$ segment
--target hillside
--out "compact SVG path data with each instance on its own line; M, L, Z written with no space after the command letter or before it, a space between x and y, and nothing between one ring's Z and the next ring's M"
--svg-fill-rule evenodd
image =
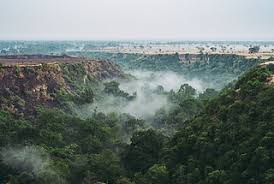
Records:
M46 107L56 107L58 104L57 98L61 92L65 94L69 95L73 98L75 97L84 98L84 91L92 85L96 85L96 81L100 81L113 78L123 77L125 75L118 66L108 61L89 60L84 58L74 58L65 56L63 57L51 56L34 55L30 56L8 56L0 58L0 64L2 64L0 71L0 84L1 82L0 91L0 107L11 112L26 113L24 112L31 113L39 105Z
M229 85L218 94L214 89L208 89L199 94L188 84L182 84L178 91L166 91L161 87L157 86L157 91L145 90L150 96L155 93L173 102L173 106L167 111L161 108L149 122L124 113L107 113L97 112L97 109L90 111L86 107L89 116L85 118L70 111L68 107L81 107L86 103L92 104L94 99L98 94L95 89L102 84L101 80L116 76L124 76L122 72L112 64L107 62L58 63L51 63L29 66L5 66L1 68L1 79L3 95L7 95L2 99L2 107L0 113L0 183L24 184L45 183L85 183L134 184L180 184L184 183L195 184L274 183L274 159L273 154L274 124L274 87L272 81L274 73L274 65L270 62L255 66L243 75L234 83ZM105 94L102 99L117 98L123 102L130 102L138 98L138 94L131 95L121 90L117 81L104 83L104 87L99 90L99 96ZM115 101L114 108L118 107ZM34 109L35 105L40 108Z
M159 54L151 55L147 54L121 53L99 52L69 52L73 55L89 57L93 58L106 60L110 60L120 65L123 69L128 70L136 70L159 71L165 71L169 70L183 75L189 79L196 78L201 80L206 83L210 83L218 89L222 89L226 84L236 79L245 72L260 62L260 59L256 58L248 58L244 56L233 54L165 54Z
M264 183L269 184L274 182L274 159L273 155L274 121L274 86L271 82L274 72L274 66L271 64L265 64L254 68L239 79L234 87L223 90L217 97L207 103L205 109L202 113L191 120L185 123L183 127L172 137L167 142L157 134L149 131L138 133L133 136L131 145L128 146L123 156L123 162L136 183L165 183L180 184L185 183L194 184L231 184L240 183L244 184L255 183Z
M253 69L239 79L234 88L225 90L216 98L208 103L204 113L191 121L173 137L167 146L166 150L168 150L164 159L170 172L171 179L172 183L235 183L274 183L273 159L274 111L274 88L273 83L269 83L272 79L274 71L273 65L267 64Z

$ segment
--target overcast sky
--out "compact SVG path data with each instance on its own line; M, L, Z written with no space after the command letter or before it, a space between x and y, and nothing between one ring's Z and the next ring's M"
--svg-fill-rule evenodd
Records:
M97 40L116 39L166 39L189 40L274 40L274 0L0 0L0 39L22 39L43 40L48 39L53 40L82 39Z

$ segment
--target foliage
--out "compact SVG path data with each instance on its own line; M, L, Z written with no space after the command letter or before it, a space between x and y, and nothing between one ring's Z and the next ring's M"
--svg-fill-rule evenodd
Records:
M203 92L204 93L199 94L199 99L204 101L205 100L209 100L217 96L218 95L218 91L217 91L214 89L209 88L207 89Z
M169 182L168 173L166 166L162 165L154 164L156 165L154 165L148 169L148 170L145 175L146 180L148 184L165 184Z
M265 67L257 67L252 70L242 77L236 84L234 89L229 89L222 92L219 96L208 103L205 112L191 121L186 123L185 127L178 132L169 142L165 157L163 157L165 161L171 176L171 183L233 183L264 183L268 181L272 181L271 173L274 166L272 155L273 150L272 143L272 135L274 130L273 101L273 86L266 84L267 79L270 74L269 70Z
M198 96L196 90L184 83L178 91L165 92L160 85L154 93L165 95L173 102L173 106L167 109L163 108L159 110L151 121L153 127L158 129L165 128L168 132L170 127L174 128L176 133L168 137L158 130L146 128L144 120L138 119L126 114L118 114L114 113L106 114L94 112L86 119L75 116L69 112L58 109L50 109L38 108L37 113L32 116L13 115L11 112L0 110L0 183L93 183L126 184L164 184L168 183L177 184L187 183L192 184L229 184L240 183L244 184L257 183L274 183L274 158L273 153L274 143L274 86L268 81L273 75L273 65L255 67L240 78L235 84L223 90L217 96L217 91L208 89ZM82 80L85 75L83 68L77 65L65 68L68 83L77 89L77 94L70 94L63 90L59 91L58 96L59 102L92 103L96 95L94 85L91 81L85 86L77 84L76 80ZM218 62L219 56L212 56L210 65L199 62L182 68L191 68L192 71L205 73L212 71L220 74L225 71L229 73L240 74L240 69L245 70L254 63L243 64L244 59L234 56L227 56L229 61ZM109 95L130 99L130 95L119 89L119 83L112 81L105 83L103 92ZM157 56L147 56L148 64L142 62L138 63L147 67L164 62L157 60ZM177 55L173 56L165 55L163 59L172 61L169 67L177 67ZM27 155L26 148L33 148L40 150ZM23 106L25 104L19 99L15 99ZM4 150L10 150L11 154L7 154ZM165 66L160 64L160 68Z
M260 51L260 47L258 46L253 46L255 47L250 47L249 49L249 53L258 53Z
M104 88L103 92L107 94L108 95L112 95L116 97L121 97L125 98L129 100L134 100L132 99L136 98L136 93L132 95L129 94L121 90L119 87L120 84L116 81L110 81L112 82L108 82L104 83Z
M35 175L27 170L24 169L19 171L11 166L0 161L0 183L6 182L19 183L60 183L61 180L67 183L92 182L98 182L115 183L123 174L123 169L120 163L119 152L124 146L122 134L129 134L133 133L139 122L132 117L128 116L125 124L119 125L115 116L107 116L103 114L94 114L93 118L85 120L68 115L61 111L56 109L47 110L39 109L37 117L33 120L26 120L21 117L15 117L7 112L1 111L0 116L1 121L0 144L1 148L11 147L11 149L15 149L17 145L21 145L20 147L28 145L34 145L42 147L50 157L49 161L52 165L49 172L42 176ZM35 159L36 156L31 159Z
M132 135L131 144L127 146L125 150L122 155L122 161L126 169L131 173L140 172L144 172L160 160L160 153L163 147L165 137L151 129L150 130L138 132Z
M217 89L221 89L228 83L235 79L254 66L261 61L258 59L248 59L243 56L241 56L230 54L210 54L210 55L201 53L196 59L191 59L187 53L185 57L189 60L185 63L181 62L178 54L161 54L157 55L135 54L119 53L85 52L80 53L72 53L77 55L78 54L94 58L106 60L110 60L115 62L127 70L137 70L160 71L173 71L182 74L190 79L197 78L207 83L212 83Z

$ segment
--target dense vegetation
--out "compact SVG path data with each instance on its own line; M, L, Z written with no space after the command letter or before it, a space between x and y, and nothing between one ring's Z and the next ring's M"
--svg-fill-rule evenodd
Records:
M234 88L223 91L218 97L208 103L204 113L190 122L171 139L164 151L166 155L163 159L169 171L171 183L273 183L273 130L273 108L273 93L273 87L265 82L273 71L270 72L268 68L256 68L245 75L237 82Z
M57 95L60 106L50 109L42 107L36 107L36 114L30 117L25 115L12 113L1 109L0 114L0 183L22 184L41 183L76 183L143 184L199 184L274 183L274 158L273 153L274 131L274 88L269 79L274 75L274 65L260 66L254 67L237 81L229 85L219 93L213 89L208 89L199 94L192 86L183 83L177 91L166 91L161 85L151 92L166 97L172 105L169 109L159 109L152 118L147 121L126 114L116 113L102 114L95 109L89 116L81 117L72 109L85 103L91 103L98 98L102 98L106 95L122 98L126 101L130 101L138 97L138 93L130 94L120 89L118 81L110 81L103 84L91 78L84 79L85 74L80 65L63 66L65 78L77 94L72 96L64 91L60 90ZM238 62L238 67L234 67L237 62L230 63L224 58L221 64L216 62L216 67L205 69L213 65L205 65L201 67L204 73L211 70L220 74L225 70L239 74L254 64L248 63L244 66L242 62ZM200 73L199 66L204 64L199 62L186 67L195 67L190 70Z
M123 148L125 144L124 140L129 136L125 132L130 133L143 126L143 121L139 120L127 115L121 115L111 114L107 116L103 114L94 114L93 118L85 120L70 116L56 109L51 110L41 110L35 120L28 120L18 117L14 117L10 114L6 112L1 111L1 140L0 144L3 149L2 152L2 159L0 173L0 182L5 183L9 182L14 183L80 183L85 181L90 182L102 181L112 183L116 183L124 173L123 168L121 166L118 154Z
M248 59L243 56L222 54L214 54L210 55L206 54L201 54L192 59L190 58L185 61L180 61L179 54L168 54L164 55L162 54L156 55L134 54L115 53L89 52L73 52L70 54L107 60L111 60L115 62L127 70L137 70L160 71L173 71L182 74L186 77L190 79L194 78L198 78L203 81L212 84L219 89L223 88L226 84L235 79L253 66L259 63L259 59ZM185 57L187 58L187 53Z

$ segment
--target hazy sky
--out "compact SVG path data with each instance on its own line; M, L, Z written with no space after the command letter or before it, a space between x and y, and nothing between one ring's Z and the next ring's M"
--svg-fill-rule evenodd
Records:
M161 39L200 40L274 40L274 0L0 0L0 39L49 39L53 40L58 39L90 39L94 40L109 39Z

